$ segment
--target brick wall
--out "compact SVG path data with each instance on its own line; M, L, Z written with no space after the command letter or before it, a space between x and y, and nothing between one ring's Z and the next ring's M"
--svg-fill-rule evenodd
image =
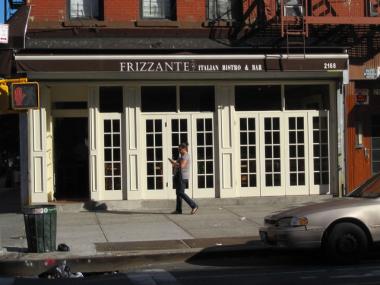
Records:
M110 22L124 22L135 21L139 19L140 5L139 0L104 0L104 15L105 21Z
M180 22L186 23L197 22L201 22L205 21L206 17L206 0L197 0L195 5L195 0L177 0L177 20Z
M31 17L32 22L62 22L68 20L68 0L29 0L28 3L32 6ZM126 23L133 22L140 19L140 0L104 0L104 21L112 23ZM206 9L206 0L177 0L177 20L182 23L197 23L205 21Z
M28 3L31 7L31 18L30 18L32 22L60 22L64 21L67 13L67 8L65 0L28 0Z

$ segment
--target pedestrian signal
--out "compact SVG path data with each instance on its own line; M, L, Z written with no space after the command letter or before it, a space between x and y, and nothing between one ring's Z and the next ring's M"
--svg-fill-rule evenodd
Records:
M11 87L11 105L12 109L17 110L35 109L39 108L39 86L37 82L29 82L25 83L13 83Z

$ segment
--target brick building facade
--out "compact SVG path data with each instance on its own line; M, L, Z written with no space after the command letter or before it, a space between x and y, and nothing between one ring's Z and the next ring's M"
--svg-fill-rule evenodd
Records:
M214 198L277 195L315 195L344 193L371 173L351 183L353 173L351 152L354 148L351 137L356 136L346 124L350 117L350 88L364 78L354 77L352 71L360 74L367 59L377 53L378 26L378 8L373 1L350 1L349 8L345 4L326 1L317 6L314 0L303 1L203 0L160 0L120 1L82 0L52 1L30 0L20 9L29 12L24 48L17 51L15 57L16 72L39 82L41 89L41 109L29 111L26 119L28 143L25 147L28 158L28 178L24 179L24 192L29 202L45 202L57 199L127 200L132 199L174 199L172 173L167 157L175 157L177 144L185 141L189 143L192 165L189 192L194 198ZM373 49L362 54L371 40ZM368 91L371 99L377 91ZM377 86L375 78L371 84Z

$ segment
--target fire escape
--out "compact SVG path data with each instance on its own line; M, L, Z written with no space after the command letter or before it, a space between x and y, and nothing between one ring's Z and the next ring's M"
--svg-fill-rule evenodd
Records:
M314 27L330 25L332 26L347 25L367 26L374 25L380 25L380 0L347 0L343 1L327 0L280 0L279 4L280 14L281 35L286 41L286 46L288 54L296 48L302 49L304 54L306 50L306 41L310 34L310 26Z
M307 5L307 0L280 0L281 18L281 35L283 38L286 37L286 43L287 53L289 54L291 49L295 47L301 48L304 55L306 51L306 39L308 36L308 25L305 19L305 12Z

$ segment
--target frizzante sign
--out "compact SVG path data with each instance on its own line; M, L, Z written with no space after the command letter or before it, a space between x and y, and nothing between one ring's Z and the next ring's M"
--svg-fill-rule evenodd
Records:
M262 64L236 64L232 63L228 64L218 63L205 63L203 64L193 61L131 61L121 61L120 64L120 71L123 72L203 72L234 71L263 71L263 67Z
M79 57L57 58L53 56L48 59L39 59L38 56L31 59L16 58L17 68L19 72L108 72L135 73L222 73L226 72L231 73L235 73L279 71L324 71L328 72L341 71L347 69L347 60L344 58L303 58L299 59L283 58L239 58L233 59L229 58L211 59L204 58L190 59L130 59L100 58Z

